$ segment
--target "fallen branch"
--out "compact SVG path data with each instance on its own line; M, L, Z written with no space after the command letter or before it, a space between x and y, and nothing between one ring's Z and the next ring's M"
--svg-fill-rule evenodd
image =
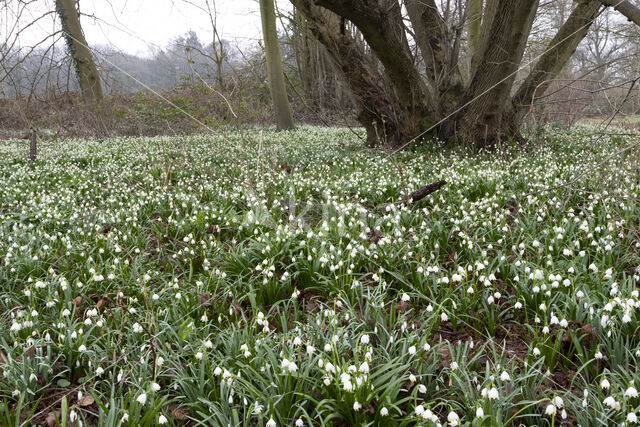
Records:
M396 203L402 203L406 204L415 203L419 201L443 187L447 182L443 180L428 184L415 191L403 200Z

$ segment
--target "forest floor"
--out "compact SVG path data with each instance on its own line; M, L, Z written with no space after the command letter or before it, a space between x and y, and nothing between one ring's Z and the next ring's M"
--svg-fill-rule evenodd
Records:
M487 154L436 146L393 154L364 148L358 134L345 129L302 127L293 132L223 131L216 135L163 138L122 138L44 143L34 164L27 162L28 142L4 141L0 149L0 425L88 425L390 425L617 425L635 422L639 408L640 308L640 156L636 137L591 138L589 128L551 135L526 147L507 146ZM414 190L441 179L447 184L417 203L401 203Z

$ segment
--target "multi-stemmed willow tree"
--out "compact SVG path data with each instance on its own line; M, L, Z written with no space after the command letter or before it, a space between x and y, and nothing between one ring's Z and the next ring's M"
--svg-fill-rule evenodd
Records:
M428 134L446 140L457 140L481 146L492 146L499 140L518 136L521 123L536 96L541 94L567 63L587 33L593 21L605 7L612 6L638 24L638 9L628 1L612 0L582 0L577 2L570 15L549 42L544 52L524 68L523 58L540 5L537 0L459 0L453 13L438 6L435 0L290 0L306 18L309 28L330 54L336 67L346 81L359 108L359 120L366 129L368 142L373 145L382 141L397 147L419 136ZM363 41L345 28L345 23L355 26Z

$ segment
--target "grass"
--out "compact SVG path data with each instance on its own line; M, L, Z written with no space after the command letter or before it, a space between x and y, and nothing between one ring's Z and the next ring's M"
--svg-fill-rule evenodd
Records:
M507 147L492 153L472 153L437 145L393 156L363 148L360 140L348 130L303 127L293 132L226 131L218 135L178 138L124 138L101 140L71 140L43 145L36 163L29 166L24 142L8 142L0 147L0 425L337 425L592 425L633 423L640 404L639 336L640 223L638 149L605 160L631 140L605 138L594 146L585 129L551 136L539 147ZM410 207L394 203L421 186L442 179L448 182L442 189ZM577 178L574 184L549 190Z

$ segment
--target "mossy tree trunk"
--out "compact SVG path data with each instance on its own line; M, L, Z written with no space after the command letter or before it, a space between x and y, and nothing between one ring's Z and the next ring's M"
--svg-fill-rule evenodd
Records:
M268 77L275 115L277 130L286 130L293 129L294 125L286 90L281 51L277 32L274 0L260 0L260 9L262 24L264 44Z
M103 98L103 94L99 74L90 49L86 40L80 21L79 13L77 9L75 0L56 0L56 9L62 25L62 27L69 51L73 61L80 87L83 99L87 104L98 104L102 102Z

